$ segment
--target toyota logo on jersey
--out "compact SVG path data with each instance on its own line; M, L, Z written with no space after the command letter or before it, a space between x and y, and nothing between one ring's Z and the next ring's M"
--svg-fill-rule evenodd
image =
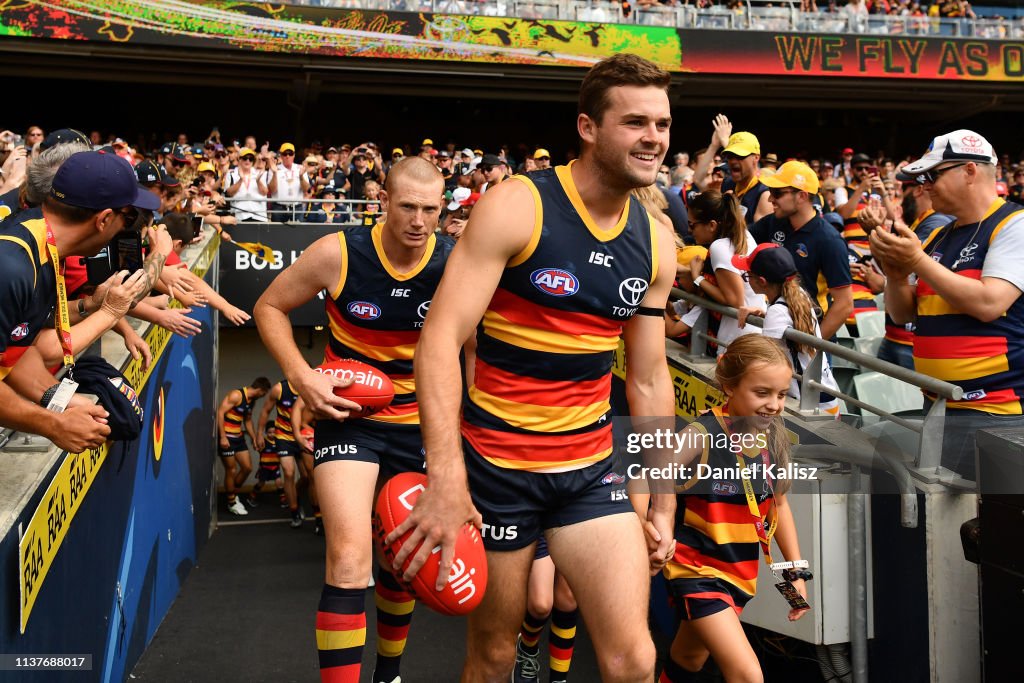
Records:
M630 306L636 306L641 303L648 288L648 282L641 278L628 278L620 283L619 288L619 295L623 302Z
M431 301L427 301L423 302L418 306L417 315L422 319L424 319L429 310L430 305Z
M351 302L347 307L348 312L355 317L365 320L373 320L379 318L381 314L381 308L374 304L367 302L358 301L356 302Z
M557 297L564 297L576 294L579 289L579 280L571 273L564 270L552 268L544 268L533 271L530 278L533 285L542 292Z
M10 336L13 341L19 341L27 337L29 333L29 326L27 322L22 323L13 329Z

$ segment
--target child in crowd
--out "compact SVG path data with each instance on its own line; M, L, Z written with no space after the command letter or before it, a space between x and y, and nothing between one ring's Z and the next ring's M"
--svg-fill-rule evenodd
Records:
M685 280L680 283L684 288L704 295L717 302L738 309L744 306L756 307L764 301L743 280L740 273L732 264L734 254L748 255L757 245L748 231L737 201L733 195L711 190L695 196L689 207L690 230L698 245L708 246L708 259L694 258L690 266L692 289ZM724 354L725 346L741 335L761 332L753 326L740 327L735 318L722 317L715 337L722 342L717 353ZM674 338L689 330L705 310L695 306L678 320L669 313L670 320L666 323L666 334Z
M366 227L372 227L378 222L383 220L382 208L379 198L381 188L379 184L372 180L367 180L364 185L363 198L367 203L362 206L362 211L357 214L359 223Z
M700 416L681 434L691 446L682 451L680 464L695 469L698 462L719 471L747 468L755 477L725 476L709 479L692 478L679 486L675 553L664 570L680 623L659 683L680 683L698 680L698 673L711 655L727 680L762 680L759 662L744 633L739 617L744 606L756 593L759 547L764 551L766 563L771 564L771 541L774 536L785 560L792 562L801 557L795 524L786 496L789 479L773 478L765 469L768 464L785 469L789 462L789 443L781 415L792 373L788 354L776 343L759 335L744 335L734 340L716 364L716 378L727 398L726 404ZM791 621L801 618L807 612L805 580L812 577L804 570L785 570Z
M804 374L817 351L806 345L783 339L784 332L791 327L806 334L821 338L815 310L815 305L801 285L793 258L789 251L772 242L759 245L748 257L734 256L733 261L734 266L743 272L754 292L764 295L770 303L766 311L757 310L756 314L764 314L763 334L767 337L778 340L788 352L792 363L800 374ZM838 417L840 410L840 401L829 393L819 392L818 411ZM822 359L821 383L831 389L838 390L826 355ZM795 378L791 381L790 396L800 399L800 386ZM745 307L740 309L739 319L742 323L753 310Z

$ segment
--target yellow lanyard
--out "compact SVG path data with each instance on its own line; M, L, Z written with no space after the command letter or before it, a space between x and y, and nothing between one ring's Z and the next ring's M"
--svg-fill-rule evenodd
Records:
M769 510L769 514L762 517L750 478L742 478L744 491L750 513L757 520L753 523L762 549L765 561L769 566L773 565L771 554L771 541L777 528L778 520L778 515L771 515L772 509ZM719 420L728 435L730 432L728 425L728 406L726 405L713 411L723 419ZM735 454L740 471L748 465L744 460L742 454L738 450ZM761 449L761 461L764 466L768 465L767 449ZM772 520L767 529L765 528L768 515L772 516ZM767 478L767 472L763 475ZM774 508L774 496L772 506Z
M53 232L47 219L46 224L47 248L48 255L53 265L56 277L57 299L57 309L55 317L58 338L63 352L63 362L65 367L72 368L75 364L70 330L71 326L69 317L67 291L62 267L60 261Z

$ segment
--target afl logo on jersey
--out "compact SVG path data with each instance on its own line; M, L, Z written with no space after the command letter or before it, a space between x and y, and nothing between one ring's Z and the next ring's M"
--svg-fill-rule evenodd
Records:
M29 326L27 322L22 323L13 329L10 336L13 341L19 341L25 338L29 333Z
M579 281L573 274L561 269L547 268L535 270L531 275L531 283L542 292L557 297L564 297L574 295L579 289Z
M358 302L351 302L347 307L348 312L352 315L360 319L367 320L373 320L379 318L381 314L381 309L373 303L357 301Z

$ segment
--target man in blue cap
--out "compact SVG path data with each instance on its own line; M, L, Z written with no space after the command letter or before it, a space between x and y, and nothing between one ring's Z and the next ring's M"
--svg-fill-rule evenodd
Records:
M80 300L69 311L63 284L63 259L69 256L94 256L122 230L139 230L141 210L153 211L159 207L158 199L139 185L131 165L114 155L85 150L69 157L55 174L50 194L40 207L27 210L0 226L0 272L5 273L0 283L0 426L45 436L61 448L76 453L101 445L109 433L105 409L74 397L62 415L46 410L55 390L54 380L32 343L44 328L52 310L60 336L68 339L66 362L73 363L69 326L93 313L117 319L124 313L111 301L110 288L100 289L90 298ZM123 284L133 291L146 274L140 270L128 277Z

